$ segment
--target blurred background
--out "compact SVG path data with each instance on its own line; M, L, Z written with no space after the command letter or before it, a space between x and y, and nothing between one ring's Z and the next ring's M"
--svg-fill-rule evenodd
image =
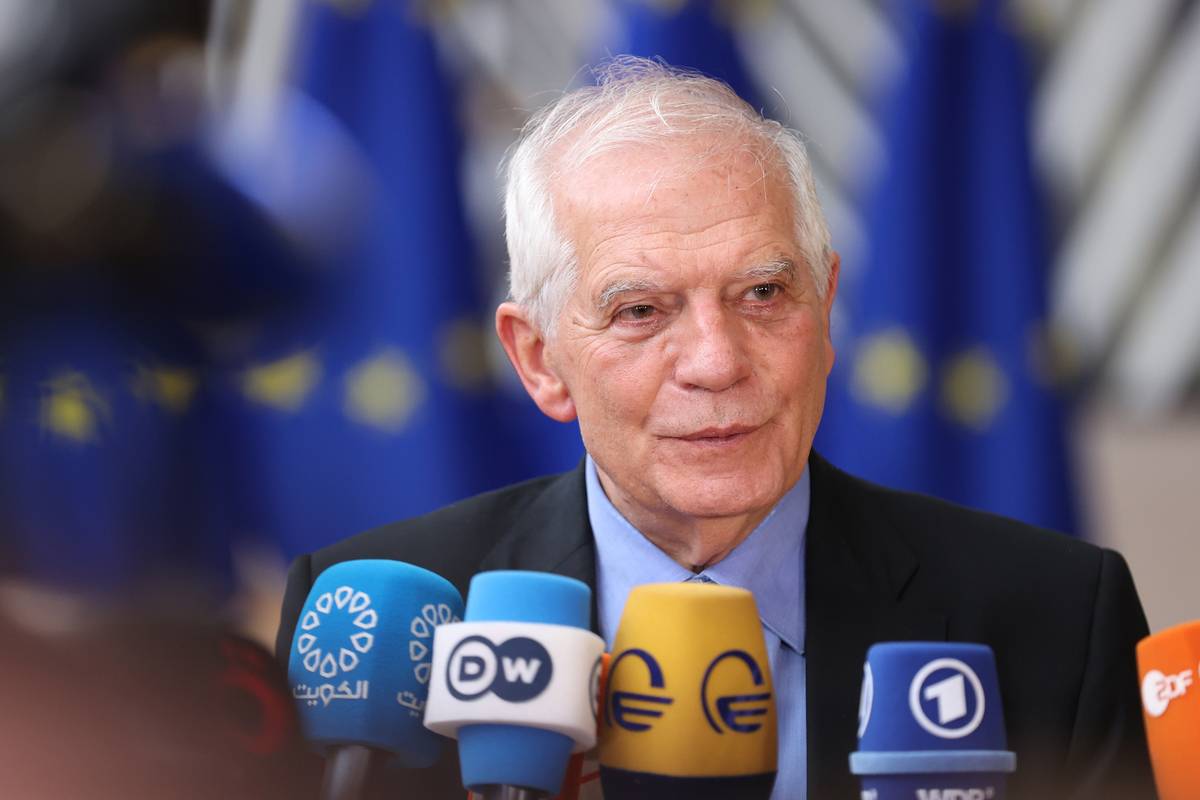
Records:
M588 66L619 52L654 56L725 79L752 104L805 134L843 271L833 329L838 356L817 448L837 464L883 483L925 491L1116 547L1128 557L1154 630L1200 616L1197 468L1200 448L1200 8L1189 0L553 0L174 0L0 0L0 614L34 630L53 630L131 606L156 616L218 619L265 643L273 637L287 560L358 531L528 477L571 468L582 454L577 428L545 421L524 395L492 334L492 312L506 292L498 163L528 115L566 89L592 80Z

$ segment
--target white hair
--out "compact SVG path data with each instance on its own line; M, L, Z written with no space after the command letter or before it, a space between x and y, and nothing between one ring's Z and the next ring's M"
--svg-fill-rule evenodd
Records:
M551 190L557 176L570 173L602 153L633 144L660 144L677 137L718 134L742 140L771 168L785 171L792 192L796 239L822 299L827 290L832 253L829 231L818 199L805 144L798 133L758 113L724 83L653 60L621 55L596 69L597 84L573 90L539 110L528 121L506 159L505 224L509 262L509 298L524 308L533 323L545 335L552 335L554 325L578 279L578 261L573 247L557 226Z

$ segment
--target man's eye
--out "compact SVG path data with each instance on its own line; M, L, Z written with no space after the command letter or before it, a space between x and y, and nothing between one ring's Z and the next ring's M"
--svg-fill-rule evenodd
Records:
M772 300L782 291L782 287L778 284L772 283L758 285L752 288L748 294L755 300L760 302Z
M656 310L654 306L647 304L638 304L621 309L616 316L625 321L637 321L649 319L653 316Z

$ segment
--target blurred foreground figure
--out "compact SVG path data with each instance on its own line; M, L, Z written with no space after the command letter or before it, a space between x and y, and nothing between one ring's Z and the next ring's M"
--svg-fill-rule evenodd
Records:
M303 744L280 669L260 646L197 624L178 621L122 621L87 606L9 586L0 591L0 704L5 710L0 735L5 744L4 768L0 773L0 796L44 800L126 800L130 798L246 798L315 798L320 772Z
M226 369L219 331L252 323L271 311L297 303L316 283L304 266L303 238L291 235L274 195L220 141L202 95L200 47L207 3L25 3L6 8L5 69L0 85L0 702L5 709L0 735L6 750L0 796L46 798L305 797L307 761L279 671L260 648L225 633L233 582L232 545L256 529L248 455L236 416L219 391Z

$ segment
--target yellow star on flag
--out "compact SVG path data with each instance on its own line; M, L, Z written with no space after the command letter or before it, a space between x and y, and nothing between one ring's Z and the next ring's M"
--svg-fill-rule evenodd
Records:
M294 412L302 407L319 382L323 372L321 364L311 351L302 351L292 355L245 370L242 379L242 391L250 400L280 411Z
M989 350L981 345L967 350L948 361L944 368L941 381L941 403L944 410L952 420L973 430L982 431L990 425L1008 399L1009 389L1008 381L1003 371Z
M929 370L924 358L907 332L899 327L893 327L865 338L859 343L854 358L851 390L858 401L897 416L906 413L927 382Z
M40 401L39 418L41 429L63 439L81 444L98 442L101 423L111 419L111 411L108 403L83 373L75 370L62 370L45 382L43 394Z
M348 372L345 379L344 409L347 416L358 423L392 434L397 433L405 427L415 410L424 399L426 392L423 382L406 355L399 348L389 347L364 360Z

